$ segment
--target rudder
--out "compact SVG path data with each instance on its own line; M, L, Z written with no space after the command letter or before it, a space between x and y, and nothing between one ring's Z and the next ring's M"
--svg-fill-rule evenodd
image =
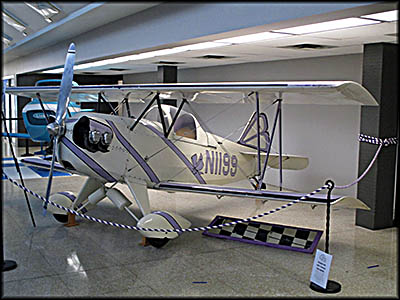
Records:
M254 112L250 118L237 143L257 150L257 131L256 112ZM270 136L268 132L268 121L267 117L264 112L259 114L260 130L260 151L267 152L270 142Z

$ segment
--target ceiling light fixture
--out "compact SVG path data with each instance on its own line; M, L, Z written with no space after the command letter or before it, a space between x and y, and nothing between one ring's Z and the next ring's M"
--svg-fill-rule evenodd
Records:
M179 50L179 52L187 51L200 50L213 48L230 45L232 43L225 42L215 41L213 42L205 42L199 43L183 46L181 46L173 48L171 49Z
M8 35L4 33L2 34L2 38L3 44L6 44L4 45L9 46L11 43L13 39L11 38L13 37L8 36Z
M200 43L177 47L157 50L130 55L114 58L96 61L95 62L85 63L78 65L74 65L74 70L78 70L85 69L107 65L122 63L130 61L139 60L155 57L163 56L182 52L214 48L222 46L230 45L229 43L213 42L204 42ZM42 71L42 73L62 73L64 68L59 68L57 69Z
M43 71L41 72L43 73L47 73L45 74L50 73L62 73L64 70L64 68L56 68L58 69L54 69ZM75 66L74 69L75 71Z
M342 19L324 22L306 25L287 28L282 29L278 30L274 30L274 32L284 33L297 34L305 34L326 31L341 29L360 26L375 24L380 23L380 21L364 19L352 17L350 18Z
M60 10L52 4L48 2L33 2L31 3L25 2L25 4L34 10L38 13L43 16L46 22L51 23L52 21L51 17L52 17L57 14L60 13Z
M254 42L264 40L273 39L287 36L287 34L271 32L262 32L260 33L252 34L240 36L229 38L214 41L216 42L223 43L231 43L235 44L246 43Z
M398 19L398 10L392 10L394 11L389 11L372 14L360 16L360 18L364 18L373 19L377 20L390 22L393 21L397 21Z
M26 30L27 26L25 23L20 20L4 9L2 11L2 15L3 19L6 23L14 28L20 32L22 32Z
M168 55L182 52L196 50L212 48L228 45L225 43L206 42L204 43L199 43L190 45L164 49L151 51L142 53L125 56L93 62L76 65L73 69L84 69L107 65L122 63L130 61L138 60Z

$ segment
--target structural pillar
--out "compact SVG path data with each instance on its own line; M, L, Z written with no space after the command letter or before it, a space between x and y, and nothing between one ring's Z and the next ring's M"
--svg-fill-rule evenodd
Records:
M386 43L365 44L364 47L362 81L363 86L368 89L378 102L380 106L361 106L360 133L380 138L398 137L398 74L397 70L398 58L398 45ZM382 148L375 163L365 177L358 184L357 197L366 203L371 209L370 211L357 209L356 214L356 225L375 230L392 227L395 219L394 206L399 207L399 203L395 204L396 178L396 158L398 145L391 145ZM367 167L379 146L361 142L359 150L359 164L358 175L360 176Z
M177 68L176 66L172 66L162 65L157 67L157 79L159 83L177 83Z
M157 77L158 83L177 83L177 67L175 66L161 65L157 67ZM172 106L177 107L177 99L161 99L161 103L163 104L167 104Z

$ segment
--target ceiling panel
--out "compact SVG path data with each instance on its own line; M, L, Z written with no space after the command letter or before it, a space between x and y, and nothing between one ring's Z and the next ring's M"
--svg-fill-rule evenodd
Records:
M300 35L289 35L279 38L243 44L238 44L201 50L189 51L117 64L100 66L100 67L76 70L77 75L87 72L106 74L147 72L155 71L158 64L167 64L173 62L181 62L177 66L182 69L233 64L258 62L278 60L362 53L363 45L367 43L375 43L380 42L397 43L397 21L372 25ZM13 42L25 43L20 45L8 53L6 48L5 62L26 54L70 38L78 36L84 32L94 29L159 4L155 2L142 3L128 2L121 3L65 2L55 2L62 11L53 21L68 20L66 23L46 32L39 37L29 40L31 35L49 28L49 24L36 12L21 2L4 2L2 7L26 23L29 27L28 37L24 37L21 33L3 22L3 32L14 38ZM282 48L301 44L311 44L323 46L334 46L330 49L298 49ZM83 14L78 18L69 18L88 7L98 5L93 9ZM216 40L215 36L201 36L201 41L211 41ZM256 28L247 28L240 31L243 35L247 31L254 34ZM202 58L207 55L225 56L223 59L209 58ZM156 49L164 49L177 46L165 44ZM394 9L382 4L382 11ZM359 10L359 15L365 14L365 9L361 6ZM283 28L283 23L273 25L277 28ZM234 32L224 32L228 36L234 36ZM182 40L181 44L189 44L189 40ZM101 43L101 37L98 37L97 43ZM379 7L375 7L374 12L379 11ZM104 53L104 58L112 54ZM355 9L352 16L357 16ZM123 71L109 69L124 69ZM96 59L101 60L102 56ZM259 27L257 32L261 32Z

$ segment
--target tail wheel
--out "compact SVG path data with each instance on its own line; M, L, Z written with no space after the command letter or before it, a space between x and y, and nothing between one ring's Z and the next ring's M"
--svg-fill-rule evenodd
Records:
M150 245L151 245L156 248L160 248L167 244L170 239L166 238L161 239L159 238L146 238Z

